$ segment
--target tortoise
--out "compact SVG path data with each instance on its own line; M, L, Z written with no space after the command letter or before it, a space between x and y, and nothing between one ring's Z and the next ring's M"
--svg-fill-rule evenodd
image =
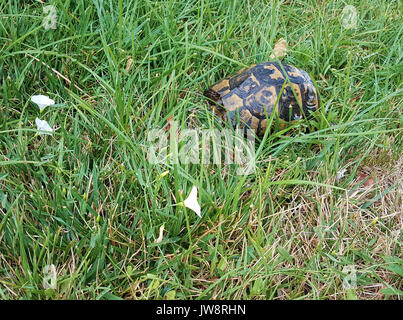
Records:
M309 119L310 113L319 109L319 95L310 77L306 72L291 65L276 63L278 62L263 62L243 69L234 75L223 79L204 91L204 96L207 97L214 110L221 118L225 119L225 114L234 127L237 125L237 112L241 121L241 127L253 129L259 137L262 137L266 131L267 125L274 108L279 118L285 121L294 121L299 119L304 116ZM285 81L288 75L289 81Z

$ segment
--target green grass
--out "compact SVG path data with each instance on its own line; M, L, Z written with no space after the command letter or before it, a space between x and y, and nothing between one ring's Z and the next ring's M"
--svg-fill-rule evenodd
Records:
M7 299L351 299L401 299L403 292L402 228L403 204L403 114L403 24L401 1L296 1L146 0L53 0L58 16L57 29L46 30L42 27L43 5L40 1L9 0L0 4L0 244L0 299ZM172 117L184 128L211 127L218 122L200 93L209 85L249 64L268 61L274 45L282 37L288 41L288 53L283 61L308 71L315 81L321 96L321 111L314 121L302 121L283 131L275 130L257 145L257 172L247 176L236 175L236 165L151 165L146 158L147 130L163 128ZM202 218L178 205L189 193L194 184L198 187ZM359 16L357 29L342 28L340 14L346 4L354 4ZM41 112L29 99L33 94L47 94L58 103ZM343 289L343 268L350 266L357 270L357 288ZM47 120L57 131L51 136L37 135L35 117ZM45 289L46 267L54 264L57 275L57 289ZM165 226L164 239L155 244L161 225ZM337 181L336 176L341 169L347 169L345 177Z

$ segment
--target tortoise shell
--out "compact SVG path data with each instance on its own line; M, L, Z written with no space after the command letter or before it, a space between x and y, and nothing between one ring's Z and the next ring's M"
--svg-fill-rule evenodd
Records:
M204 94L209 99L213 106L214 111L224 119L225 113L233 126L236 126L238 114L241 121L241 127L248 127L254 130L258 136L263 136L267 126L268 121L274 109L280 119L287 121L292 121L297 120L304 116L308 117L310 113L319 109L319 97L316 89L309 75L304 71L293 66L274 62L264 62L241 70L234 75L220 81L205 91Z

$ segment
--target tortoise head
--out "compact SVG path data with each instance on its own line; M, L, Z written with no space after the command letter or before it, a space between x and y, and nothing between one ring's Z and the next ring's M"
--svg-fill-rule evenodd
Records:
M313 117L311 113L319 110L320 104L319 96L318 92L309 76L305 71L298 69L296 74L298 75L289 77L289 84L287 84L282 95L282 99L280 101L280 114L281 118L287 121L297 120L303 116L307 118Z
M303 70L299 70L304 80L300 85L302 96L302 104L304 112L305 114L307 110L309 112L305 115L308 117L310 112L315 112L315 111L319 110L320 105L320 101L318 92L314 85L312 80L308 74Z
M305 88L303 98L303 106L310 111L314 111L319 110L320 105L320 101L319 96L315 87L311 81L306 83L305 84Z

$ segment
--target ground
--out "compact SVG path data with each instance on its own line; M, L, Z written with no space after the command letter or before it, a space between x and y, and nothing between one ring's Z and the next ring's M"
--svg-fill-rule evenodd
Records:
M0 299L401 299L403 294L402 228L403 224L403 117L402 113L403 33L402 7L400 1L275 1L169 0L163 1L113 0L56 0L43 3L39 1L9 1L0 3L0 81ZM147 157L148 130L166 128L175 120L183 128L212 128L222 125L201 94L208 86L248 65L269 60L275 46L283 38L287 43L287 54L282 61L306 70L314 80L321 97L321 108L315 119L299 121L280 131L273 120L271 132L256 143L256 173L239 176L236 165L214 164L151 164ZM202 217L181 205L194 184L197 188ZM57 103L41 111L29 98L39 94L47 95ZM48 122L55 130L51 135L38 134L35 122L37 117ZM358 17L345 20L345 5L352 5ZM161 241L157 241L162 224L164 228Z

